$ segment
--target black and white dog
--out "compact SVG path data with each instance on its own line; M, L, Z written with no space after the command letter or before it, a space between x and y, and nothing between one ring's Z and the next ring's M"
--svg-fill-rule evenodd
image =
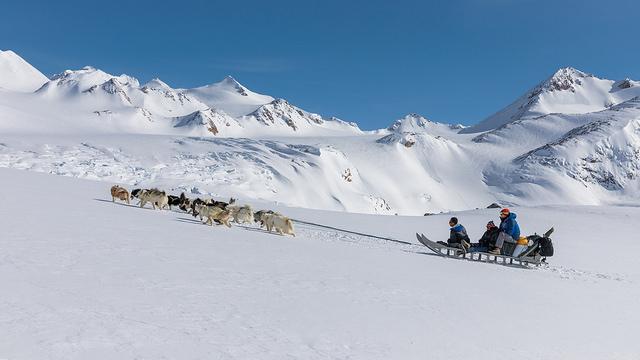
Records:
M168 200L169 210L171 210L171 206L179 206L180 204L180 197L171 195L168 195Z
M191 206L191 201L187 198L184 193L179 196L168 195L168 203L170 211L172 206L177 206L183 211L187 212ZM138 189L131 190L131 199L136 199L140 200L140 196L145 189Z
M143 189L137 188L138 189L133 189L131 192L131 199L140 199L139 196L140 196Z
M188 213L191 207L191 200L185 196L184 192L182 192L179 198L179 202L178 207L182 210Z
M169 201L169 206L171 210L171 206L177 206L182 210L186 212L188 212L188 210L191 206L191 201L183 192L178 196L168 195Z

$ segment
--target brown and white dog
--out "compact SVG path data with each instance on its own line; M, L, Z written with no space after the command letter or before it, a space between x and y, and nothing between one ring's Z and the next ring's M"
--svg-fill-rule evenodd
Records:
M268 232L271 232L272 229L276 230L277 233L281 235L287 234L291 235L295 237L294 229L292 220L282 215L275 213L262 213L261 219L264 223Z
M193 217L197 217L199 215L199 211L197 209L197 205L204 205L216 207L220 208L224 210L230 205L234 204L237 200L231 197L229 202L218 201L211 199L203 199L197 198L192 201L188 200L190 204L190 211ZM202 216L199 217L202 219Z
M155 189L143 190L141 191L138 196L140 200L140 208L144 207L147 202L152 204L153 209L164 209L168 204L168 198L165 192L154 188Z
M112 200L114 203L116 198L127 203L128 204L130 204L129 199L130 195L127 189L124 188L117 185L113 185L115 186L112 186L110 191L111 191Z
M227 226L227 227L231 227L230 221L231 215L229 211L215 206L209 206L205 204L196 204L195 209L201 218L207 218L205 224L212 226L214 221L221 223Z

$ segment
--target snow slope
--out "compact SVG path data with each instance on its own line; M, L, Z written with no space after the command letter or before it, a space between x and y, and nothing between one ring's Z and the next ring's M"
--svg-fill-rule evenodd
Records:
M640 107L640 96L597 113L590 114L590 121L568 132L556 141L551 142L529 152L516 159L519 169L520 178L527 178L527 184L542 184L546 181L557 184L563 185L568 182L567 178L579 183L582 187L557 186L554 196L558 199L564 197L574 197L573 202L598 204L598 192L605 196L613 192L628 194L628 198L634 198L640 189ZM547 179L557 179L555 183Z
M446 183L442 181L457 171L440 165L438 161L429 163L429 153L438 152L442 161L456 161L465 157L465 153L456 145L443 139L431 139L415 149L376 143L376 137L340 137L329 140L316 138L301 142L249 139L132 135L59 135L53 140L49 135L31 136L17 135L3 135L0 145L0 166L24 169L61 175L121 182L139 186L161 185L172 189L226 196L241 196L276 201L289 205L356 212L392 214L397 213L418 214L439 209L470 208L477 204L489 203L494 199L480 190L475 197L452 197L452 189L484 189L480 169L471 168L467 177ZM422 180L397 186L410 176ZM472 175L477 179L473 184L468 180Z
M640 274L636 261L640 243L628 235L640 231L633 219L640 215L637 207L566 207L516 208L525 233L540 232L555 224L556 255L548 268L527 270L439 258L428 254L423 247L359 235L349 231L414 242L413 232L420 231L437 240L447 236L447 217L457 214L475 239L486 221L496 217L495 210L481 210L427 217L376 216L298 209L253 202L255 208L274 208L294 218L343 230L297 222L295 238L268 234L252 226L208 227L179 212L157 211L112 203L108 191L110 184L0 168L0 216L4 223L0 244L0 292L0 356L9 359L138 359L142 358L217 359L472 359L634 359L640 357L640 345L635 341ZM603 240L615 238L617 251L604 251Z
M32 92L44 84L48 79L39 71L15 53L9 50L4 51L0 50L0 89L23 92Z

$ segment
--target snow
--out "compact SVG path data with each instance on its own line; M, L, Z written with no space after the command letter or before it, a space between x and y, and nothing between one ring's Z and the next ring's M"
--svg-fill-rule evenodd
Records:
M33 92L45 83L48 79L39 71L14 52L9 50L4 51L0 50L0 90L4 89L6 90L24 92Z
M378 135L346 137L258 139L107 134L103 135L79 134L60 134L53 138L48 134L16 134L4 134L0 148L0 167L11 167L91 179L102 179L146 186L157 182L169 188L188 190L196 186L200 192L230 196L239 193L249 194L256 199L277 200L288 205L355 212L394 214L421 214L446 209L483 207L496 200L487 191L481 179L481 169L474 166L457 168L449 165L468 161L469 153L452 141L425 135L417 146L410 149L398 144L378 144ZM464 195L456 196L455 191L464 191ZM410 182L405 179L420 179Z
M633 80L605 80L571 68L563 68L508 107L471 128L436 122L411 113L383 129L362 132L355 123L308 112L284 100L253 92L232 78L196 89L175 89L157 78L143 85L129 75L116 76L92 67L65 71L48 79L12 51L0 52L0 214L3 226L0 250L0 359L138 359L142 358L299 359L496 359L636 359L640 353L633 326L640 320L636 301L640 297L636 219L640 214L640 83ZM556 254L547 266L527 270L437 257L415 242L414 232L422 232L435 241L447 238L449 217L457 216L476 240L488 220L496 220L496 210L483 208L495 201L516 211L523 234L542 233L553 225ZM159 187L173 194L224 199L233 197L258 209L274 209L294 219L297 237L270 235L256 226L208 227L179 211L156 211L111 202L108 190L115 183L128 187Z
M292 105L283 99L277 99L260 107L253 112L245 116L240 119L248 130L244 133L262 136L296 133L311 134L314 136L326 136L331 135L338 136L342 135L349 136L362 133L357 125L340 120L336 118L324 119L319 114L310 113Z
M621 82L598 78L593 75L571 68L561 68L549 78L538 85L510 105L477 124L461 131L463 133L476 133L491 130L520 119L533 118L543 115L556 113L573 114L583 114L603 110L611 106L628 100L640 95L640 89L634 81L629 80Z
M634 80L607 81L571 68L561 69L513 104L496 123L488 122L470 128L433 121L419 114L408 114L385 129L361 131L356 124L306 111L287 101L251 91L230 76L218 83L194 89L175 89L157 78L143 85L130 75L115 76L90 66L77 70L67 70L55 76L34 93L0 90L0 165L90 179L100 179L142 185L154 185L218 195L250 194L252 198L308 208L375 214L418 215L484 207L495 202L506 205L597 205L636 204L640 202L640 170L637 165L640 140L635 134L640 111L633 96L640 88ZM490 127L484 132L476 133L480 125Z
M67 70L54 76L30 96L7 91L0 99L0 106L4 105L21 111L32 112L50 127L52 121L56 124L52 130L60 132L118 132L152 134L184 134L233 137L286 136L353 135L361 132L357 125L334 118L324 118L320 115L307 112L290 104L285 99L277 99L252 92L230 77L218 83L195 89L174 89L159 79L153 79L141 87L137 79L124 74L116 76L89 66L76 70ZM208 121L196 122L185 132L183 126L173 126L186 118L190 118L203 113L216 113L214 117L219 118L218 131L210 132ZM108 114L108 122L102 115ZM44 128L40 123L36 128Z
M564 173L583 184L581 199L593 199L593 192L619 191L631 197L638 193L637 178L640 174L640 150L636 149L640 141L638 134L640 130L640 98L637 97L601 112L592 114L591 121L568 132L558 140L533 150L517 159L521 167L519 173L535 178L542 172L555 172L556 177ZM547 174L547 178L554 176ZM595 184L600 186L594 189Z
M231 117L223 111L215 109L208 109L204 110L199 110L193 113L184 116L176 117L175 128L187 128L189 132L189 135L202 136L206 136L207 133L217 135L220 131L224 131L226 135L234 131L237 134L241 134L243 128L237 120Z
M252 92L239 83L232 76L228 76L220 82L192 89L185 90L185 92L211 107L220 108L232 116L237 117L251 113L260 107L274 101L273 97Z
M167 84L158 78L154 78L148 82L143 85L143 88L153 89L164 90L171 90L171 87Z
M435 240L448 236L447 219L452 215L458 216L474 238L478 238L485 222L498 216L495 209L416 217L363 215L292 208L240 198L258 208L274 208L291 217L318 225L296 224L296 238L268 234L254 226L205 227L179 211L157 211L112 203L108 191L113 184L0 168L3 229L1 246L0 356L11 359L132 359L136 358L307 359L417 359L424 358L469 359L521 358L526 359L633 359L640 355L633 326L640 320L636 307L640 294L637 256L640 245L632 235L640 230L633 219L640 216L638 207L561 207L515 208L525 233L542 232L553 224L556 253L548 267L527 270L441 258L427 254L424 247L357 235L352 231L416 243L413 232L420 231ZM614 238L615 248L604 246ZM343 230L330 230L319 225L327 225Z

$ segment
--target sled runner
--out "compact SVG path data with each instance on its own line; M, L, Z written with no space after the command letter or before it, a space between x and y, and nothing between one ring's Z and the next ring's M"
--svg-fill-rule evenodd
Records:
M419 242L436 254L440 256L445 257L505 265L526 267L539 265L546 262L546 256L553 256L553 245L549 237L554 230L552 227L542 236L536 235L532 235L528 237L530 245L520 256L516 257L505 255L498 255L481 252L468 252L461 248L450 247L430 240L423 234L415 233ZM512 253L514 245L505 243L503 251L507 254Z

